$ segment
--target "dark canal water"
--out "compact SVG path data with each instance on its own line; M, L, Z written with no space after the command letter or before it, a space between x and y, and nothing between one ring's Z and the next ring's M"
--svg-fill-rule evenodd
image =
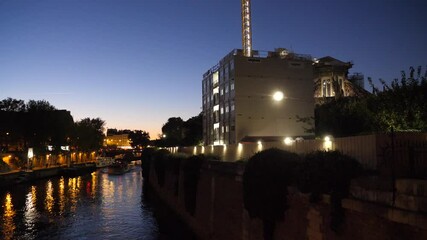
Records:
M7 191L0 189L0 239L23 239L27 240L34 239L122 239L126 240L137 239L151 240L166 239L185 239L172 233L165 233L160 231L159 221L154 217L154 209L143 193L142 188L143 183L141 169L138 167L130 172L123 175L111 175L98 171L83 176L71 177L57 177L38 181L33 183L15 186Z

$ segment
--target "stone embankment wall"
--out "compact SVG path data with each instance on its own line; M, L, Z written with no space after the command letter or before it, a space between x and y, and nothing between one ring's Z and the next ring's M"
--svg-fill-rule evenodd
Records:
M332 231L330 227L330 205L329 196L324 195L319 203L310 203L308 195L301 193L294 189L290 189L289 202L290 207L286 212L284 221L278 223L274 235L274 240L287 239L307 239L311 240L332 239L373 239L427 239L427 208L414 207L413 204L407 208L399 208L373 202L376 199L371 199L372 191L364 192L358 186L357 191L358 197L362 198L366 196L365 200L351 199L343 199L343 206L345 213L344 222L338 232ZM185 195L183 183L183 173L178 176L171 171L166 171L164 185L160 188L154 167L151 168L149 183L154 192L192 229L199 239L238 240L256 240L263 239L263 225L261 219L251 219L243 206L242 179L244 165L240 164L221 162L208 162L202 168L197 190L195 212L192 216L185 208ZM413 188L409 189L411 185L406 182L399 182L400 198L404 194L416 194L420 201L418 204L426 204L427 190L422 183Z

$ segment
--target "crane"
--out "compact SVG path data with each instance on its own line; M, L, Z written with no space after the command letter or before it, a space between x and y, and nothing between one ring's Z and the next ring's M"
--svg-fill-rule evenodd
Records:
M244 56L249 57L253 56L252 55L252 38L251 19L251 15L250 0L241 0L241 5L242 25L242 44L243 52Z

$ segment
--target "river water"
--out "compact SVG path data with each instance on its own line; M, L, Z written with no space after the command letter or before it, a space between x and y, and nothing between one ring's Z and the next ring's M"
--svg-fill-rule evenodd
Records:
M0 239L50 239L122 239L126 240L137 239L151 240L166 239L178 239L177 235L172 237L165 233L159 231L159 223L154 216L154 210L151 204L144 196L142 189L143 183L141 169L138 167L130 172L123 175L110 175L99 170L88 175L73 177L56 177L38 181L33 183L17 185L8 190L0 190Z

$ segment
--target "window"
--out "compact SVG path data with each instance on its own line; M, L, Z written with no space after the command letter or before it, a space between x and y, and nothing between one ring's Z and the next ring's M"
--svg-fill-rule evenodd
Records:
M230 88L230 90L234 90L234 83L231 83Z
M330 97L331 95L331 90L332 92L331 86L332 88L330 79L326 79L322 81L322 93L323 97Z

